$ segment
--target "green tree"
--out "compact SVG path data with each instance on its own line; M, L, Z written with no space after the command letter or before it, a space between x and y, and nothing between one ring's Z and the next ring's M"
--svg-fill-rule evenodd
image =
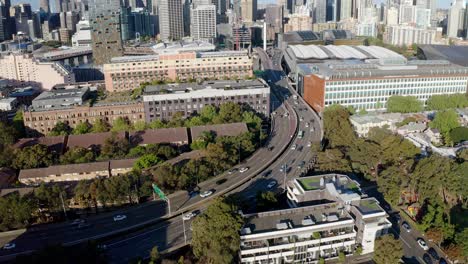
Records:
M157 164L161 162L161 160L154 154L147 154L143 156L137 159L137 160L134 164L133 168L136 170L140 170L148 168Z
M51 131L50 130L49 136L55 136L66 135L70 134L72 130L68 124L61 121L60 121L56 123L56 124Z
M118 159L123 158L126 156L130 149L130 145L128 141L124 138L120 138L116 135L118 134L113 133L112 136L106 139L102 147L100 155L100 159Z
M26 135L25 124L24 126L23 112L22 110L18 110L15 115L12 121L13 124L12 125L15 130L16 130L18 138L19 137L25 137Z
M129 131L131 126L130 127L129 121L121 117L116 118L112 124L111 132L116 132Z
M13 150L12 146L16 139L18 135L17 131L12 127L7 125L2 122L0 122L0 167L5 167L3 166L9 167L13 161L14 159L13 154Z
M134 123L133 126L133 130L138 131L142 131L146 129L146 125L145 121L138 121Z
M437 112L434 118L430 123L430 127L435 128L436 128L443 134L445 134L449 132L453 129L460 126L459 122L458 121L458 115L455 111L450 109L451 110L446 110Z
M465 258L468 259L468 227L464 227L463 231L457 233L455 237L455 241L460 248L462 249L462 253Z
M153 264L154 263L160 260L160 256L161 257L157 246L155 246L151 249L150 254L150 260Z
M86 122L81 122L73 129L72 134L76 135L81 134L85 134L90 132L92 127L89 123L85 121Z
M61 196L66 202L66 194L60 186L56 185L50 186L46 186L45 184L41 184L39 187L34 190L34 197L38 200L38 204L40 204L42 208L40 209L46 209L50 213L62 212L63 208L62 209ZM45 211L40 211L43 212Z
M13 167L17 169L29 169L33 168L46 167L52 165L53 159L52 155L48 150L47 146L40 144L36 144L36 145L28 147L21 149L17 149L15 152L15 158L13 162Z
M346 261L346 256L344 252L340 251L339 254L338 259L339 257L339 262L341 263L345 263Z
M166 127L165 123L158 119L157 119L153 120L153 121L149 123L149 128L154 129L164 128Z
M359 110L358 114L360 115L364 115L368 114L368 113L365 108L363 108Z
M36 210L36 206L28 196L21 197L18 193L13 193L6 196L0 198L0 231L7 231L12 229L16 229L23 228L31 224L34 219L33 215Z
M257 211L267 211L272 209L277 205L278 201L274 193L270 191L267 191L263 192L258 192L257 195Z
M199 137L195 139L194 140L190 145L191 149L195 150L202 149L206 149L207 145L210 143L211 143L215 142L216 134L212 131L203 131Z
M208 207L205 213L195 219L192 224L192 247L194 255L203 263L233 263L234 260L239 249L240 240L239 231L243 223L242 217L236 213L237 208L234 206L218 198L217 198Z
M356 137L353 129L351 124L349 120L350 115L347 109L339 105L333 105L326 108L324 112L324 136L328 141L329 146L333 148L336 147L342 146L346 147L351 145L353 141Z
M388 99L387 104L387 110L388 112L409 113L416 112L420 112L423 110L423 106L422 102L417 99L416 97L412 96L403 96L393 95Z
M214 118L218 115L216 107L215 107L212 105L205 105L200 112L200 117L203 123L206 124L212 124L214 120Z
M468 128L466 127L456 127L449 132L449 135L450 141L454 144L460 143L458 142L468 141Z
M468 97L464 94L452 94L450 95L432 95L427 101L427 108L430 110L444 110L454 108L463 108L468 107Z
M97 133L108 132L110 128L109 129L109 125L105 120L101 119L97 119L99 120L96 120L92 127L91 132L93 133Z
M385 235L379 238L375 242L375 247L373 260L378 264L390 264L399 263L399 262L403 255L403 249L402 244L400 240L396 239L392 235L388 234L390 235Z
M232 102L228 102L220 105L218 115L214 118L213 122L216 124L233 123L242 121L242 112L241 107L239 104Z
M86 149L81 147L76 147L69 149L64 155L60 156L60 163L63 164L87 163L95 161L95 153L91 150Z

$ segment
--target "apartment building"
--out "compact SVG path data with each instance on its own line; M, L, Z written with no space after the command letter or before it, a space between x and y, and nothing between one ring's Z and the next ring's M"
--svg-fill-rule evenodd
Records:
M287 194L288 202L292 209L288 209L243 215L246 221L241 231L240 259L242 264L267 263L317 263L320 258L327 259L338 258L340 252L351 255L359 245L365 254L373 252L376 237L386 233L391 224L387 219L387 215L374 198L361 198L359 184L344 175L328 174L322 175L297 178L287 183Z
M107 177L122 175L131 171L136 160L137 159L126 159L124 160L114 160L99 162L85 163L79 164L57 165L44 168L26 169L20 171L18 179L21 183L28 185L38 185L41 183L66 182L70 182L84 180L90 180L98 178L109 178Z
M243 78L252 76L253 72L253 62L246 51L221 51L219 52L192 52L173 54L167 54L140 56L130 56L113 58L110 64L105 64L103 68L106 87L107 91L119 91L132 90L138 87L141 83L150 82L157 80L170 80L168 81L195 79L204 79Z
M47 135L59 121L66 123L73 128L81 122L87 122L91 124L100 119L112 124L119 117L126 119L133 123L144 120L144 107L142 102L128 99L123 99L119 101L108 100L98 101L92 104L86 96L88 87L83 87L85 88L52 90L43 93L32 101L32 106L25 109L23 116L24 123L28 130L29 135Z
M409 26L399 25L393 25L387 27L385 38L385 42L393 45L400 46L404 45L409 46L413 44L436 44L437 40L438 31L442 32L442 28L418 28Z
M257 80L219 81L206 81L200 84L190 83L173 84L152 86L147 86L144 91L143 98L145 112L146 122L150 122L156 119L165 120L170 119L176 113L182 113L184 117L188 117L193 113L200 111L205 105L218 105L228 102L247 104L253 109L258 112L268 116L270 112L270 87L264 82L259 79Z
M298 65L301 71L298 81L298 88L306 101L318 112L322 112L325 107L334 104L340 104L344 106L351 106L358 110L363 109L370 110L385 109L388 98L393 95L414 96L424 103L433 95L446 94L466 93L468 85L468 68L453 64L447 61L439 60L427 61L419 60L407 61L403 58L384 58L364 61L348 60L339 61L335 60L326 61L322 63Z
M199 5L195 6L193 4L190 10L190 20L191 18L190 29L191 37L195 40L205 40L211 42L216 38L216 5Z
M58 84L75 82L73 73L68 70L63 66L55 62L45 62L35 59L32 54L14 53L4 55L0 55L0 77L6 79L30 84L45 90L50 90L54 86Z

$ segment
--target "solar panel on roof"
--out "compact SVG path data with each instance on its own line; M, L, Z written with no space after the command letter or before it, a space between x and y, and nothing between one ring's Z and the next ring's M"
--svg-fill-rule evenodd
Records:
M318 36L312 31L297 31L297 34L304 40L317 40L318 38Z

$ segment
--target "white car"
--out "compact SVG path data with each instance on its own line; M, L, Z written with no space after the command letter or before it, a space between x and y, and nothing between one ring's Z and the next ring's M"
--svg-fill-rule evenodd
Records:
M305 126L307 129L309 127L309 123L306 123Z
M205 198L213 194L213 191L209 190L209 191L202 192L200 195L200 197Z
M297 144L293 144L291 147L291 150L296 150L297 146Z
M242 173L243 173L249 170L249 167L242 167L244 168L240 168L239 172Z
M270 182L267 186L267 189L271 189L277 185L277 182L275 181Z
M427 251L429 248L426 243L422 238L418 238L417 241L417 242L421 248Z
M196 215L191 212L187 214L182 217L183 220L186 221L187 221L196 216Z
M14 249L16 247L15 243L8 243L4 245L3 248L3 249L8 250Z
M308 142L307 145L307 147L311 147L312 143L311 145L311 142Z
M314 132L315 131L313 127L310 129L310 132Z
M126 219L128 217L125 215L117 215L113 217L113 220L116 221L121 221Z

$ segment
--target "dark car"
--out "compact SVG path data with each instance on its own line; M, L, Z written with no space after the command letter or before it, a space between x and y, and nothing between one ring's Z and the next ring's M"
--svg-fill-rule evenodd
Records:
M447 262L444 258L440 258L439 263L440 264L447 264Z
M264 177L268 177L272 172L272 170L268 170L262 173L263 178Z
M409 224L407 222L403 222L402 225L402 227L407 231L405 232L409 232L407 233L411 232L411 228Z
M433 263L431 257L430 258L429 254L425 253L423 256L423 261L427 264L431 264Z
M429 254L436 260L440 259L439 258L439 256L437 252L434 248L430 248L428 251Z

